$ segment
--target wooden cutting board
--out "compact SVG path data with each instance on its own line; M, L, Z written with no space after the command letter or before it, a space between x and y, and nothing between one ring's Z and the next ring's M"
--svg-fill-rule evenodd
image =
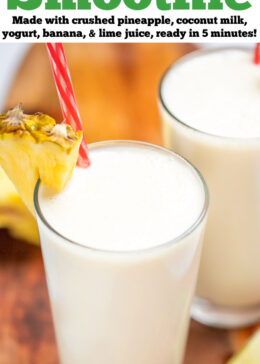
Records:
M88 142L109 139L136 139L161 144L159 116L157 106L157 91L159 80L164 70L175 60L185 53L193 49L192 45L156 44L111 44L77 45L65 45L76 94L87 135ZM5 230L0 232L0 364L58 364L57 353L43 267L41 252L39 248L11 238ZM58 120L62 119L45 49L43 45L34 45L29 52L15 79L5 107L12 107L21 102L27 112L43 111L53 116ZM207 328L192 321L189 333L185 364L224 364L228 357L242 345L255 328L231 332Z

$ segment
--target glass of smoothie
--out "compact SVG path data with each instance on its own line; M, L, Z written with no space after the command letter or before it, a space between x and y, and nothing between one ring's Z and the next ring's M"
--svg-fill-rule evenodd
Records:
M187 161L173 152L158 146L138 142L112 141L93 144L88 147L91 165L88 169L76 168L70 181L63 192L55 195L38 181L35 191L34 198L56 335L62 364L109 364L159 364L178 364L182 362L189 322L190 307L195 288L208 205L207 187L200 173Z
M160 83L159 100L161 114L164 145L179 153L192 162L203 174L208 185L211 197L211 205L208 219L195 299L192 306L192 316L200 322L217 327L236 327L249 325L260 319L260 267L259 263L260 251L260 110L260 67L253 64L253 52L246 48L224 48L218 49L197 51L181 59L167 70Z

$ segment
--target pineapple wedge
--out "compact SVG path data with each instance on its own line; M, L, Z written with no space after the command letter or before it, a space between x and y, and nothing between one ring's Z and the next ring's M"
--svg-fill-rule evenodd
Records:
M260 330L258 330L249 341L242 350L227 362L227 364L259 364L260 362Z
M55 120L48 116L43 114L28 115L24 114L20 106L17 107L0 116L0 164L14 185L30 211L34 214L33 198L33 194L36 183L39 178L48 187L52 189L56 192L60 192L65 186L71 176L77 161L79 148L82 136L82 132L76 132L68 125L64 123L60 124L56 124Z
M26 241L35 244L39 244L39 236L36 221L23 202L21 198L17 192L15 188L0 166L0 228L7 228L12 236Z

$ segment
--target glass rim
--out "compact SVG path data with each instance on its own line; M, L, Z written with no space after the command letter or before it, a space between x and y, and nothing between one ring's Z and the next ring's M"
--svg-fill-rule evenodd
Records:
M170 111L165 102L162 93L162 88L166 78L170 72L176 68L180 65L194 58L206 55L207 54L215 53L223 51L234 50L238 50L248 52L252 51L249 46L241 47L243 46L224 46L220 47L215 47L208 49L198 49L187 54L183 56L179 59L171 64L164 72L160 80L159 85L158 92L159 102L164 110L166 111L169 116L184 127L189 129L199 134L212 138L219 140L236 143L249 144L260 142L260 137L253 138L251 137L244 138L238 137L234 137L224 136L206 132L197 128L193 127L179 118L174 113ZM252 54L253 57L253 51Z
M145 142L130 140L110 140L108 141L102 141L89 144L88 147L90 149L104 146L117 145L129 145L150 148L162 151L173 155L193 169L202 184L204 195L204 201L202 209L195 221L182 233L176 237L168 241L151 247L131 250L112 250L92 247L73 240L68 238L51 226L51 225L45 217L40 207L39 198L39 190L41 182L39 178L34 189L34 194L33 198L35 211L37 216L46 228L52 233L68 243L81 247L90 251L109 254L118 254L127 255L145 253L156 251L156 250L169 247L179 242L194 231L202 222L207 215L209 204L209 191L206 183L202 175L198 169L186 159L180 155L168 149L161 146Z

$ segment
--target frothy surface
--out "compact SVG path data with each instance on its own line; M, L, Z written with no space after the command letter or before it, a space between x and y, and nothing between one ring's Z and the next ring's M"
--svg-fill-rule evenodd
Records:
M204 193L202 183L195 171L185 162L169 153L149 147L129 146L104 146L90 150L91 166L87 169L76 168L72 178L65 190L59 194L53 194L44 186L40 187L39 197L41 210L46 219L55 230L70 239L90 247L108 250L128 251L152 247L170 241L184 232L197 220L203 208L204 200Z
M169 111L179 119L185 123L195 128L214 135L238 138L253 138L260 137L260 113L259 109L260 101L260 67L253 64L253 53L245 50L223 50L199 56L179 64L170 71L164 80L162 87L162 97Z

